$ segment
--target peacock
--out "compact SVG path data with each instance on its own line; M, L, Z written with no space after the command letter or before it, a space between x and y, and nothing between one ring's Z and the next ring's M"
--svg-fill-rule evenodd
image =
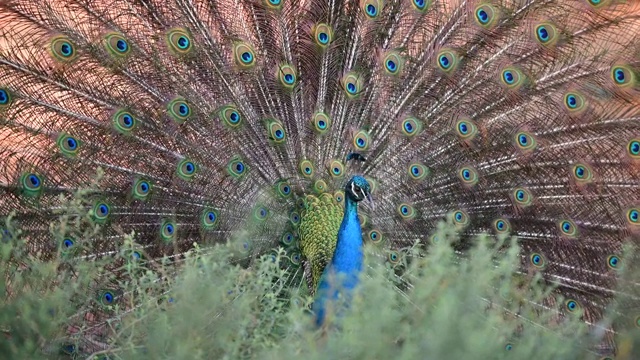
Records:
M47 259L60 250L84 249L82 255L103 258L116 255L129 233L140 247L131 254L138 259L178 258L194 246L236 241L248 265L277 246L285 246L291 267L300 267L301 286L316 299L313 309L319 327L325 322L325 301L340 296L331 284L332 275L342 276L343 294L356 287L363 265L363 244L379 245L393 264L411 255L402 251L416 243L428 248L436 239L436 224L444 218L456 227L461 252L480 234L516 236L522 249L521 273L539 272L568 299L567 310L583 307L585 322L596 322L615 290L616 269L622 265L624 244L638 244L640 224L640 5L630 0L72 0L7 0L0 2L0 215L3 237L10 237L9 227L21 230L31 255ZM97 170L102 173L100 184L83 206L99 229L88 252L74 232L54 236L48 224L56 217L63 201L91 182ZM109 304L121 296L116 290L99 292Z

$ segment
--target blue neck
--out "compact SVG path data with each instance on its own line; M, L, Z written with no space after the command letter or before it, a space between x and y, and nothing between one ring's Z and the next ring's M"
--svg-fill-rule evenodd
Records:
M349 273L353 275L359 273L362 268L363 259L362 246L362 232L358 216L358 204L347 195L345 198L345 207L344 216L338 234L336 247L331 264L335 272L342 273ZM348 282L345 286L349 288L355 286L355 283Z
M358 218L357 209L357 203L346 196L344 216L339 231L335 251L331 263L326 267L318 287L318 292L313 307L316 317L315 321L317 326L321 326L325 322L326 311L325 304L327 300L334 300L338 298L339 289L343 289L343 295L348 297L350 292L358 283L358 276L362 268L363 263L362 240L362 232ZM340 283L331 285L329 283L330 279L341 278ZM333 272L337 277L328 275L329 272Z

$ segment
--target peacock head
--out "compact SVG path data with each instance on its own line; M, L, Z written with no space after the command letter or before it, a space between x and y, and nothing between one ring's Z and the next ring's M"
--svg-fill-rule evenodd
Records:
M360 202L366 198L371 200L370 194L371 190L370 185L364 177L357 175L351 178L347 184L345 188L345 194L352 200L356 202Z

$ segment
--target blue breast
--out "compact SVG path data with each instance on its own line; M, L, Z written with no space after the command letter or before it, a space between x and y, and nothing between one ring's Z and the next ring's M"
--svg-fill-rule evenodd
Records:
M326 314L326 303L328 299L336 299L340 295L347 298L350 294L350 290L354 288L358 282L358 276L362 268L363 263L362 242L362 232L357 211L357 203L348 197L345 198L345 210L343 219L338 233L338 237L335 251L331 262L325 270L322 278L318 287L317 295L313 306L316 316L316 325L321 326L324 322ZM331 280L341 280L337 283L330 283Z

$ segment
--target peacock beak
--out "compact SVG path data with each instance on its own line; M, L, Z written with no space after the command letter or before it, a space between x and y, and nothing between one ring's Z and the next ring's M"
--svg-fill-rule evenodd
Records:
M375 211L375 204L372 198L370 193L367 193L366 197L368 201L368 203L371 209L371 211Z

